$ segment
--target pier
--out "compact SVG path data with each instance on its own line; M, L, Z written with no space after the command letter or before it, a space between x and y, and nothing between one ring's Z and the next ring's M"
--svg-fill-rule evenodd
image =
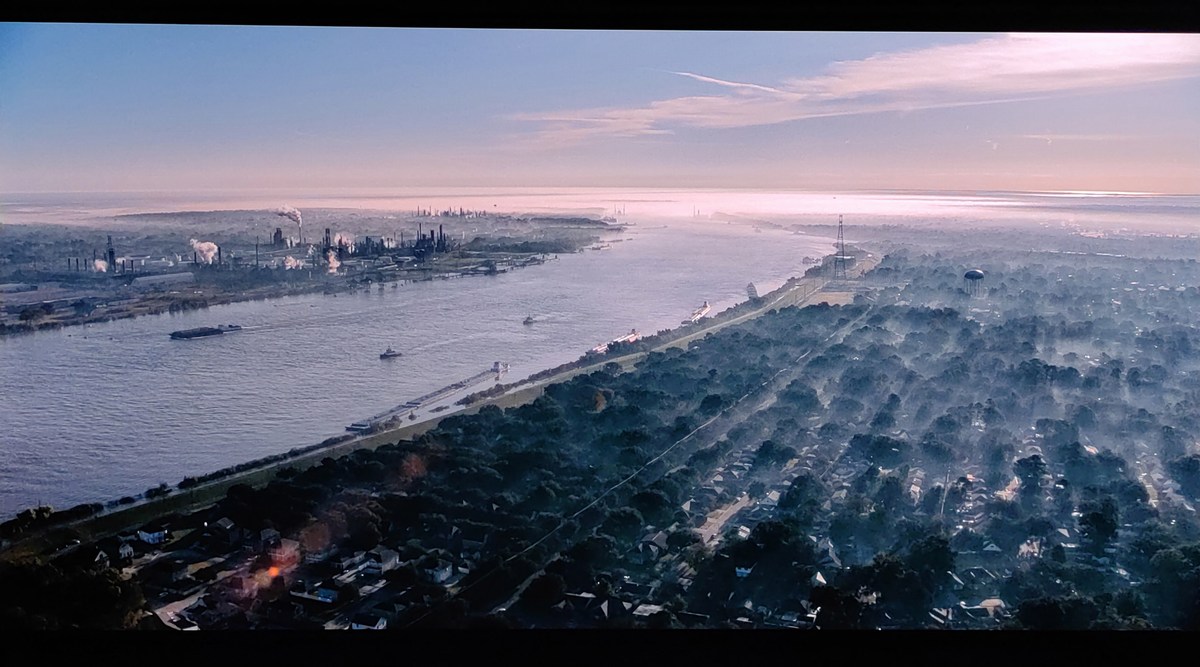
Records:
M359 433L366 432L376 425L400 416L405 412L410 412L431 402L447 397L455 392L480 383L492 377L498 381L507 372L509 367L508 363L495 362L491 368L470 377L421 396L362 421L356 422L346 427L347 431Z

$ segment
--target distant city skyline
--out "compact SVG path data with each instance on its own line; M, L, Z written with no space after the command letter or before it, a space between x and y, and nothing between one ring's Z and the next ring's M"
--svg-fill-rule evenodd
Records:
M0 28L0 192L192 190L248 188L559 187L767 188L785 190L1000 190L1200 193L1200 35L1158 33L913 33L540 30L1 23Z

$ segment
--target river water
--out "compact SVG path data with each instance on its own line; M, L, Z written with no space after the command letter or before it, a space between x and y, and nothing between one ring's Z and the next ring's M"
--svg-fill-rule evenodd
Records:
M765 293L805 270L802 258L830 253L832 241L726 223L634 226L611 236L609 248L559 256L555 261L494 276L429 281L335 296L318 294L231 304L180 314L164 314L0 339L0 379L4 428L0 433L0 517L39 503L61 508L84 502L103 502L145 489L343 434L345 426L482 371L497 360L511 364L506 383L577 358L592 347L635 329L647 334L676 326L707 299L715 313L745 300L749 281ZM245 329L233 334L181 341L169 339L171 330L236 323ZM390 346L404 353L399 359L381 360L378 354ZM536 324L522 324L528 314Z
M853 221L1029 221L1059 225L1148 223L1192 231L1200 203L1197 197L1148 197L1109 193L981 194L862 194L628 190L399 192L391 190L311 196L300 193L202 193L186 197L154 195L2 195L0 209L7 221L105 225L93 217L139 212L252 209L280 206L405 211L446 206L533 213L614 214L634 225L609 237L610 248L561 256L556 261L495 276L424 282L354 294L298 296L0 338L0 519L39 503L61 508L141 493L149 487L315 443L345 432L345 426L477 373L499 361L511 364L506 383L575 359L594 346L636 329L647 334L676 326L706 299L717 313L746 299L747 282L765 293L804 271L803 257L829 254L832 240L796 234L761 222L784 217L828 224L847 214L847 240L853 242ZM169 340L170 331L219 324L242 324L238 333L183 341ZM381 361L378 354L390 345L405 356Z

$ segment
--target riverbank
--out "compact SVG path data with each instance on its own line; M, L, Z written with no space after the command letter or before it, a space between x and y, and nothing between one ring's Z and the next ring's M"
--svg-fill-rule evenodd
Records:
M491 253L460 257L445 257L428 265L381 274L364 271L348 274L331 274L318 272L317 277L298 282L275 283L250 287L228 284L230 272L219 274L207 268L194 270L195 282L187 281L169 291L142 291L126 286L73 290L56 287L43 291L51 299L41 299L43 290L23 291L9 298L9 308L21 308L20 313L11 313L8 322L0 316L0 336L32 333L160 314L186 312L239 302L274 299L318 293L340 294L426 282L476 276L490 276L551 261L555 258L531 253ZM278 272L282 269L254 269L263 272ZM44 310L46 303L52 304L50 310Z

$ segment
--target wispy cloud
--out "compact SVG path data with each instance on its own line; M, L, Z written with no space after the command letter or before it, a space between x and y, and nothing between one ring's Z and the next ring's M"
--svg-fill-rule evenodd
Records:
M1133 140L1135 136L1124 134L1074 134L1047 133L1043 134L1030 134L1016 135L1016 138L1022 139L1043 141L1049 145L1056 141L1063 142L1112 142Z
M728 81L687 72L669 72L671 73L708 83L713 83L719 85L738 89L755 90L778 94L786 94L786 91L756 84Z
M678 128L731 128L773 124L810 118L951 107L1033 99L1200 76L1200 35L1144 34L1012 34L984 38L975 42L880 54L865 59L832 63L822 75L784 80L777 85L730 81L689 72L671 73L722 88L713 94L671 98L636 106L520 114L513 118L536 123L542 144L565 145L591 139L667 134Z

